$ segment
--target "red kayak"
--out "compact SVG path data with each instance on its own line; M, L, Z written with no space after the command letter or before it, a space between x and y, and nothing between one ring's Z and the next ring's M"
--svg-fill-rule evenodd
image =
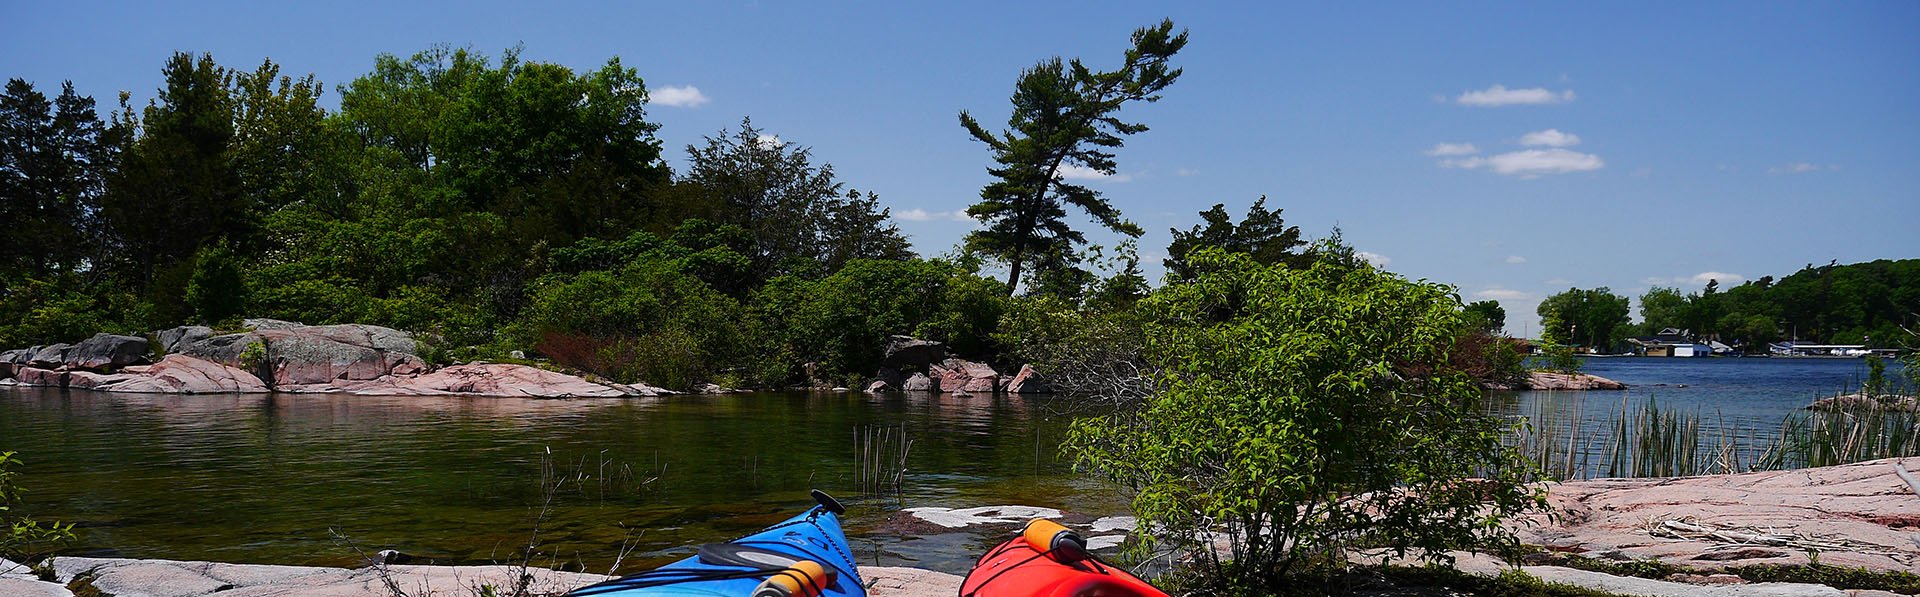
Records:
M960 593L962 597L1166 597L1165 593L1122 569L1105 564L1087 552L1084 540L1072 531L1052 521L1038 519L1029 523L1021 534L995 547L979 560L964 581Z

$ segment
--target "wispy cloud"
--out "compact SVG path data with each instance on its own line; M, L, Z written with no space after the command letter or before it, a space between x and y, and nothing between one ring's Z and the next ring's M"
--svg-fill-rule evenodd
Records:
M1509 264L1523 264L1528 261L1525 257L1517 255L1511 255L1506 257L1505 262Z
M652 91L649 96L652 103L672 107L695 108L707 103L711 100L706 96L695 86L688 85L686 86L664 86Z
M1391 258L1381 254L1365 251L1358 251L1356 255L1377 268L1384 268L1392 262Z
M1604 167L1604 161L1596 155L1557 148L1524 150L1482 157L1442 160L1439 165L1449 168L1476 169L1484 168L1495 173L1526 179L1538 178L1547 175L1596 170Z
M1455 102L1461 105L1481 107L1495 107L1511 105L1534 105L1564 103L1575 100L1575 94L1570 89L1556 92L1543 88L1508 89L1502 85L1496 84L1486 89L1463 92L1455 98Z
M1178 168L1175 172L1176 175L1182 177L1189 177L1198 174L1197 170L1189 168Z
M1839 170L1838 166L1834 165L1821 165L1804 162L1797 162L1771 167L1766 171L1770 174L1799 174L1815 172L1826 170Z
M1556 129L1549 129L1541 131L1531 132L1522 136L1520 140L1521 145L1532 146L1567 147L1578 145L1581 140L1577 135L1560 131Z
M1535 298L1533 294L1521 291L1498 287L1492 287L1473 292L1472 297L1476 299L1483 300L1523 301Z
M1673 276L1669 277L1653 276L1644 278L1642 282L1657 286L1672 286L1703 287L1711 281L1718 281L1719 285L1723 288L1739 284L1747 280L1744 276L1734 273L1714 271L1708 271L1688 276Z
M1070 180L1118 182L1131 182L1131 176L1123 173L1109 174L1081 165L1069 164L1061 167L1058 172L1062 179Z
M1425 155L1438 157L1445 156L1455 156L1472 155L1478 153L1478 149L1471 143L1446 143L1442 142L1437 144L1425 151Z
M891 212L893 217L902 221L919 222L948 221L970 223L976 223L974 219L963 210L947 211L930 211L916 208L912 209L895 211Z

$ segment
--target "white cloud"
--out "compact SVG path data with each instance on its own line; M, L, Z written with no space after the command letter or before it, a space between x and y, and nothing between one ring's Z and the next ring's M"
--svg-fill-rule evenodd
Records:
M963 210L947 211L936 211L932 212L916 208L891 212L892 216L898 220L916 222L947 221L971 223L977 222Z
M1689 276L1679 276L1665 277L1655 276L1644 278L1643 282L1650 285L1661 286L1703 287L1711 281L1717 280L1722 289L1741 283L1747 279L1743 276L1733 273L1713 271L1708 271Z
M1175 172L1177 176L1186 177L1192 176L1198 174L1198 171L1190 168L1178 168Z
M1506 258L1505 262L1509 264L1522 264L1528 262L1524 256L1512 255Z
M756 138L756 142L765 148L778 148L784 146L785 142L776 135L768 134L761 134Z
M1704 286L1710 281L1717 280L1722 287L1733 286L1745 281L1745 277L1738 274L1723 272L1709 271L1697 274L1691 277L1690 281L1696 284Z
M1423 153L1429 156L1453 156L1470 155L1478 153L1478 149L1471 143L1446 143L1438 143Z
M1549 104L1569 102L1576 98L1572 90L1557 92L1542 88L1509 89L1497 84L1486 89L1464 92L1455 99L1456 104L1483 107L1494 107L1510 105L1528 105Z
M1441 160L1441 167L1471 169L1485 168L1495 173L1529 179L1547 175L1596 170L1604 167L1604 161L1598 156L1564 149L1554 148L1516 151L1483 158L1478 156L1455 160Z
M1803 162L1797 162L1771 167L1766 171L1770 174L1798 174L1822 171L1823 170L1839 170L1838 166L1830 165L1825 166Z
M1531 132L1522 136L1520 140L1521 145L1534 146L1568 147L1580 144L1580 138L1576 135L1560 131L1556 129L1548 129L1541 131Z
M1068 164L1060 167L1059 174L1062 179L1069 180L1127 182L1131 181L1131 176L1126 174L1108 174L1082 165Z
M1384 255L1379 254L1366 251L1360 251L1355 254L1365 261L1377 268L1384 268L1392 262L1392 259Z
M696 108L711 101L696 86L688 85L686 86L664 86L652 92L649 97L653 103L673 107Z
M1481 300L1496 300L1513 301L1528 300L1534 298L1532 294L1526 292L1498 287L1492 287L1475 292L1471 297Z

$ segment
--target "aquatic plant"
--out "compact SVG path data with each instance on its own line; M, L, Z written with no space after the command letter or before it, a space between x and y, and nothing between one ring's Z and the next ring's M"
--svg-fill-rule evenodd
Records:
M63 525L58 522L42 522L15 512L22 502L19 481L21 474L13 468L24 463L14 457L16 452L4 451L0 453L0 556L14 561L24 561L36 559L75 539L72 523Z

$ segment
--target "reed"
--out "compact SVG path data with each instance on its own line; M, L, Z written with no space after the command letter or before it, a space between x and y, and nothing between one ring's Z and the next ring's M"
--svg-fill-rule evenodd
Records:
M1920 456L1920 413L1886 401L1856 401L1830 410L1799 412L1784 417L1776 432L1763 433L1759 426L1733 424L1720 414L1710 417L1700 412L1661 407L1656 398L1637 403L1623 399L1618 410L1599 420L1586 420L1578 397L1563 405L1561 396L1548 392L1533 401L1509 442L1534 462L1546 480L1575 480L1595 477L1669 477L1827 466L1892 457Z
M872 494L891 492L899 495L903 490L913 440L909 437L905 424L898 427L868 426L856 426L854 430L856 455L856 483L860 492Z

